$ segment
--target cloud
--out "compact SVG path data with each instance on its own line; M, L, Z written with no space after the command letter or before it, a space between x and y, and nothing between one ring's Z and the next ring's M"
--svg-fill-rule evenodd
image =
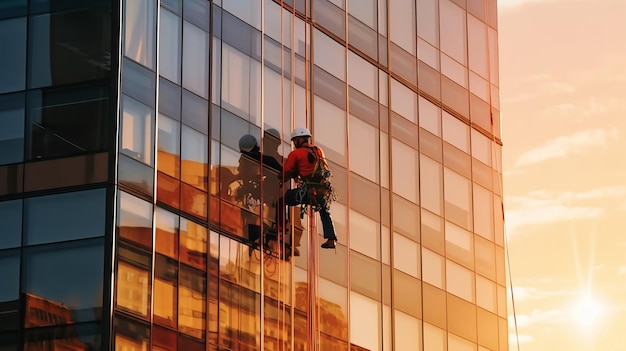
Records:
M618 131L615 127L609 130L603 129L597 129L581 131L567 136L562 136L546 141L543 145L530 150L522 154L515 162L515 166L523 166L543 162L552 159L560 158L574 154L581 154L590 147L606 145L607 141L612 139L616 139L618 135Z
M535 287L525 286L513 286L512 293L514 298L516 302L520 302L534 300L540 300L546 298L556 296L560 296L569 295L572 293L564 290L543 290Z
M574 220L598 218L606 213L609 202L618 204L612 208L622 211L626 196L626 186L621 185L598 188L580 192L549 192L544 190L534 191L522 196L508 196L505 200L505 222L508 236L511 236L525 226L548 224ZM599 203L598 207L588 204L591 202Z
M527 344L532 342L536 339L534 337L530 335L522 334L517 335L514 333L510 333L509 336L509 344L512 345L523 344Z
M529 314L520 314L512 315L508 316L509 330L514 329L517 324L517 328L526 328L538 323L549 324L559 324L567 322L567 313L561 310L557 309L543 310L535 309Z

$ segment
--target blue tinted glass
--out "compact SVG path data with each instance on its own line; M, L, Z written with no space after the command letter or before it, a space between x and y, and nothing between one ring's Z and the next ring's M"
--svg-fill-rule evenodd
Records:
M105 219L106 189L102 188L93 190L60 194L40 197L29 198L25 200L24 243L28 245L55 242L100 236L104 235Z
M51 304L58 304L68 311L69 320L60 321L55 324L63 324L97 320L101 318L102 296L104 276L104 250L103 239L93 239L53 245L44 245L24 249L23 273L22 277L23 291L34 299L42 299Z
M183 16L184 18L198 26L208 32L210 29L209 25L210 19L210 5L211 3L205 0L184 0Z
M20 263L19 250L11 250L0 252L0 268L0 280L3 284L0 284L0 305L4 302L10 302L18 299L19 295L19 273Z
M0 96L0 164L6 164L15 163L23 161L24 149L24 137L25 95L22 93L1 95Z
M128 59L124 59L123 64L123 76L122 88L123 92L152 107L156 106L155 105L156 79L155 73L140 65Z
M27 6L27 0L5 0L0 2L0 18L4 18L22 16L26 14Z
M0 43L2 43L2 51L4 54L0 55L0 93L22 90L25 88L26 68L26 17L18 18L0 21ZM0 13L2 12L0 7Z
M6 201L0 202L0 221L2 228L2 235L0 235L0 249L16 247L19 247L21 243L22 219L22 200L13 200L11 201Z

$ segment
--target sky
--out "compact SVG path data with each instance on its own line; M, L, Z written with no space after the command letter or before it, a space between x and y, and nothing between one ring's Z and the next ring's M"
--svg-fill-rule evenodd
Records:
M500 86L503 150L503 180L508 281L509 349L525 351L585 351L594 350L609 351L626 350L623 340L626 329L626 0L498 0Z

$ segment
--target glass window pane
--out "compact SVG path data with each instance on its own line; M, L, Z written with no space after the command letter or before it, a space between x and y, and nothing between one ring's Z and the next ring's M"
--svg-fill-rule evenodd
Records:
M123 96L122 103L122 124L120 133L122 153L132 158L151 166L154 164L153 147L154 149L154 110L147 106L127 96Z
M422 318L422 303L416 303L416 301L422 301L422 283L416 278L403 273L393 268L393 297L395 301L395 308L396 308L417 318Z
M315 31L314 50L314 61L315 65L321 68L335 77L345 82L346 80L346 48L328 36L316 29Z
M26 36L26 17L4 20L0 21L0 41L3 46L3 52L12 54L0 55L0 77L3 77L0 81L0 93L22 90L24 90L26 81L26 45L27 41ZM6 11L4 9L0 12Z
M183 218L180 218L180 261L187 264L206 272L208 243L208 229L196 223Z
M424 323L424 336L423 334L424 342L424 350L429 350L436 351L434 350L446 351L446 331L440 328L434 326L428 323Z
M489 240L493 240L494 234L493 228L494 224L493 197L490 191L478 185L474 185L473 199L474 219L474 232Z
M422 248L422 253L423 281L441 289L445 289L444 284L445 271L444 262L445 262L444 257L428 249Z
M116 276L117 280L116 285L117 290L116 295L117 308L133 314L146 320L150 314L151 282L150 269L151 263L149 254L123 244L118 244L118 259Z
M22 200L14 200L10 201L4 201L0 202L0 223L2 223L2 235L0 235L0 249L18 247L21 245L22 227Z
M444 111L442 118L443 139L452 145L467 153L471 152L470 151L470 130L469 126L461 121L455 117Z
M122 61L122 92L134 98L151 107L155 107L156 76L154 72L126 58Z
M346 159L346 137L347 133L346 124L346 112L316 95L314 98L315 109L314 110L314 118L315 120L313 133L314 137L314 142L323 148L327 158L345 167ZM329 129L328 126L334 126Z
M65 156L103 150L107 149L109 140L110 124L108 85L87 86L29 91L27 99L28 104L26 134L27 139L26 148L26 159L38 159Z
M211 3L204 0L185 0L183 3L183 17L187 20L208 32L210 29L210 9Z
M416 13L415 0L395 0L389 4L389 23L390 29L389 38L396 44L414 56L416 53Z
M428 157L420 154L420 174L421 206L441 216L443 208L443 180L443 168L441 164Z
M154 302L154 322L175 328L177 324L177 298L178 266L178 262L158 254L155 257L155 263Z
M149 350L150 332L150 328L149 324L141 323L118 314L113 317L114 323L114 331L115 335L114 340L115 345L114 350Z
M183 123L204 134L209 134L209 122L208 101L198 96L183 89L182 94L182 119Z
M380 301L382 295L381 280L381 263L370 258L351 251L350 256L350 277L351 289L355 291L378 301Z
M380 244L379 223L372 219L358 212L351 209L350 212L350 232L353 239L350 242L350 248L375 259L380 259Z
M474 274L468 269L449 260L446 260L446 291L447 291L470 302L474 302Z
M155 224L156 228L155 249L156 252L167 256L176 259L178 258L179 236L179 216L164 209L157 206L155 214Z
M394 267L416 278L420 278L421 276L420 268L419 245L415 242L399 234L394 233L394 242L393 246L394 250Z
M0 95L0 124L2 127L0 130L0 157L0 164L7 164L21 162L24 156L24 137L25 97L22 92L17 94L12 94ZM3 76L1 72L2 68L0 70L0 76ZM3 64L0 61L0 68ZM13 55L4 55L8 57ZM0 34L2 30L0 27Z
M158 119L158 144L157 148L158 156L158 170L175 178L180 178L180 124L181 123L162 114L159 114Z
M24 232L24 245L31 245L101 236L105 234L106 188L92 190L29 198L24 200L24 221L25 225Z
M418 154L416 150L401 142L393 138L392 143L392 180L393 192L414 203L418 203L419 195L418 181L415 179L415 175L418 174Z
M61 350L70 348L84 350L101 350L102 331L102 327L100 323L83 323L69 326L56 326L51 328L39 329L40 328L26 329L24 332L23 350ZM25 311L25 315L34 317L31 325L39 327L42 315L38 307L48 302L28 296L26 305L29 310ZM43 315L43 319L55 318L59 318L59 311L54 311L54 308L48 307L48 312Z
M34 88L108 78L110 74L111 60L111 36L107 35L111 30L111 9L94 7L90 9L33 16L29 17L29 87Z
M206 190L208 183L208 136L201 133L193 129L183 125L182 132L181 168L181 180L199 189Z
M119 191L118 194L118 210L119 214L117 218L117 227L119 238L124 240L128 240L147 248L152 248L152 204L138 198L127 193Z
M32 303L40 303L44 301L61 306L64 310L64 316L46 321L51 325L74 323L97 320L101 319L102 300L104 271L103 267L105 260L103 239L93 239L53 245L44 245L24 249L22 283L24 292L33 299ZM25 327L38 326L42 324L31 326L27 319Z
M417 36L426 40L431 44L437 47L439 43L438 26L439 15L438 10L438 0L417 0Z
M495 282L477 275L476 276L476 301L477 305L485 309L494 313L497 313L496 292L496 286Z
M417 123L417 94L401 83L394 79L391 79L391 106L392 110L413 123Z
M154 176L154 169L145 164L140 162L133 158L132 159L124 155L119 155L118 172L118 182L150 196L153 196Z
M181 117L181 87L175 84L164 78L159 78L159 112L168 115L168 116L180 121Z
M465 65L466 63L466 12L460 7L456 5L450 0L439 0L440 18L440 30L441 50L457 61Z
M208 33L188 22L184 20L183 25L183 66L182 79L183 87L208 100L209 80L209 37Z
M181 264L180 275L179 300L178 312L179 330L184 333L195 337L199 339L204 339L205 335L206 322L206 278L204 277L206 274Z
M379 152L378 143L379 137L377 129L371 125L366 123L359 119L352 116L350 116L349 129L350 133L349 138L350 166L351 170L361 175L374 182L378 182L379 166L378 158Z
M379 350L381 342L380 337L381 321L382 323L380 303L357 293L350 292L350 342L355 345L362 347L368 350Z
M470 232L447 221L445 223L445 242L446 256L451 259L469 268L473 268L474 264L474 255L473 234Z
M487 24L473 16L469 15L468 18L468 46L469 68L480 75L485 79L489 79L489 63L487 37Z
M156 33L156 9L157 3L150 0L124 0L124 55L151 69L155 69Z
M470 180L449 169L444 166L444 187L445 209L445 218L455 223L462 226L467 229L471 228L472 219L471 212L472 203L471 194L471 184Z
M224 43L222 46L222 54L221 89L222 107L238 115L247 120L254 122L259 119L261 100L257 98L256 94L261 91L260 81L261 70L260 63L231 46Z
M322 278L319 278L319 298L321 306L329 306L320 308L319 313L319 319L328 321L333 320L333 323L320 323L320 330L325 333L335 336L343 340L348 340L348 325L347 321L348 315L348 297L346 288Z
M401 350L414 350L417 345L422 345L421 338L422 322L418 319L395 309L394 313L395 317L394 340L395 338L394 348Z
M3 327L5 321L9 321L10 319L4 316L2 312L11 312L8 310L4 310L5 307L13 303L17 310L20 288L19 280L20 274L20 250L6 250L0 252L0 267L3 267L0 271L0 278L3 283L0 287L0 330L5 330ZM17 315L12 317L17 319ZM17 327L15 324L14 328Z

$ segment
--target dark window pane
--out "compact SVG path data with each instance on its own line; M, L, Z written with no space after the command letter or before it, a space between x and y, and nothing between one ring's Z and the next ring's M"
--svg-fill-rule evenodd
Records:
M159 112L160 112L178 120L180 120L181 116L181 88L177 85L164 78L159 78Z
M15 165L0 166L0 195L19 193L23 191L23 164L13 164Z
M314 20L340 38L345 40L345 11L334 4L327 0L316 0L313 7L314 15Z
M15 163L23 161L24 153L24 141L25 95L22 93L14 94L0 95L0 126L3 126L0 129L0 164L4 164ZM2 70L2 64L0 59L0 70ZM2 30L0 27L0 34ZM0 76L3 76L1 72Z
M175 208L180 208L180 180L175 178L170 177L161 172L157 172L157 201L166 204Z
M223 40L234 47L238 50L260 61L261 53L261 36L260 32L250 25L227 12L224 11L222 19L222 32Z
M415 301L421 301L421 285L419 280L395 269L393 270L394 278L394 285L393 289L395 304L396 308L417 318L422 318L421 314L422 304Z
M464 88L448 78L442 75L441 84L442 103L447 106L459 113L466 118L469 119L469 92Z
M204 134L208 134L208 128L209 122L208 113L208 101L196 95L185 90L183 90L182 99L182 117L183 123L199 131Z
M70 326L60 327L51 327L26 330L24 336L25 340L24 345L24 350L84 350L97 351L101 350L101 340L103 340L101 333L102 327L100 324L92 323L83 323ZM63 315L62 307L50 308L46 314L49 319L51 317L58 318ZM4 350L0 345L0 350Z
M0 202L0 221L2 230L2 234L0 236L0 249L19 247L21 243L22 221L22 200L14 200L10 201L6 201ZM1 264L0 267L4 267Z
M106 182L108 175L108 169L109 153L105 153L91 154L44 161L25 163L25 191L33 191L63 187Z
M157 326L159 325L154 325L152 329L152 350L157 351L177 351L177 334L175 331L162 327Z
M205 0L185 0L184 3L183 13L183 17L190 22L198 26L208 32L210 31L210 7L211 3Z
M180 15L182 10L182 0L161 0L161 5Z
M366 256L360 254L354 251L351 251L350 258L350 275L351 289L368 297L381 301L382 292L381 287L381 263Z
M93 237L103 236L105 231L105 220L106 188L31 198L25 199L24 210L25 214L24 245L31 245Z
M111 118L109 113L108 86L84 86L66 89L35 90L28 94L26 159L33 159L48 158L104 150L108 147L109 122Z
M314 88L315 94L334 104L338 107L344 110L346 109L346 94L345 83L319 67L315 65L314 70L315 81L314 79Z
M35 303L60 306L65 310L62 317L49 319L47 325L55 325L97 320L101 318L102 309L104 251L103 239L94 239L60 244L38 246L24 249L24 255L22 281L24 293ZM25 318L25 327L37 326L32 320Z
M114 341L114 350L149 350L150 332L150 328L149 324L145 324L117 314L114 317L114 332L115 336Z
M4 1L0 2L0 18L5 18L21 16L25 15L27 10L27 0L13 0L11 1ZM0 350L4 350L1 346L2 344L0 340Z
M391 42L390 51L391 49L390 60L390 68L411 84L416 85L417 83L417 76L416 57L410 53L404 50L397 45Z
M122 91L132 97L152 107L156 106L155 105L156 77L154 72L124 57L122 72Z
M118 198L118 212L117 225L118 235L120 239L130 241L143 247L148 248L152 248L152 213L153 211L152 204L127 193L120 191Z
M29 10L30 14L46 12L55 12L65 10L81 9L90 8L103 7L107 8L111 6L111 0L65 0L61 1L53 0L30 0L30 6Z
M0 350L5 351L17 351L18 349L17 339L17 335L18 334L13 331L12 332L6 333L0 333Z
M8 251L0 252L0 267L3 267L0 271L0 281L3 281L0 285L0 331L5 330L14 330L18 328L19 312L19 287L20 261L19 250L12 250ZM0 342L0 350L4 350L1 341Z
M11 53L0 55L0 84L0 93L21 90L25 89L26 65L26 18L19 18L0 21L0 42L2 46L3 53ZM0 5L0 13L2 13L1 7L4 5Z
M206 313L206 284L205 273L196 270L181 264L180 274L179 301L179 331L186 334L193 336L199 339L205 339Z
M371 44L376 43L378 36L377 32L373 29L352 16L349 14L349 44L353 46L375 60L378 60L378 50L377 46Z
M29 19L29 87L35 88L109 78L110 74L111 58L110 11L104 8L82 10L49 15L33 16Z
M154 170L148 166L124 155L120 155L119 159L118 178L119 183L125 185L143 193L152 196L153 194L154 174Z

